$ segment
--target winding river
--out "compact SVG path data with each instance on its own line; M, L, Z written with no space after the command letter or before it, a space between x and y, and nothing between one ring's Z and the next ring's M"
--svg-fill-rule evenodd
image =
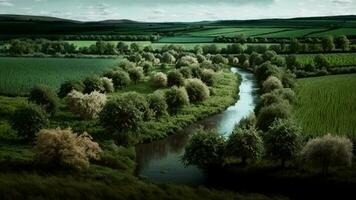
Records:
M202 127L205 129L216 129L223 135L228 136L232 131L236 123L238 123L242 118L247 116L252 112L256 104L258 86L252 73L238 68L231 68L232 72L240 74L242 79L240 87L239 100L233 105L229 107L223 112L212 116L193 124L178 132L162 140L146 144L141 144L136 147L137 161L136 175L158 183L171 183L193 185L199 185L203 184L205 179L204 174L201 170L193 166L185 167L180 160L182 155L184 154L184 149L190 138L197 128Z

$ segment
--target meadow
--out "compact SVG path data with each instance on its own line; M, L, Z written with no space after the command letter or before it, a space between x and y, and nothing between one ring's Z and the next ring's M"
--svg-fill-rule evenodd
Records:
M60 84L66 80L75 79L82 79L91 75L97 74L107 70L115 66L120 61L117 59L100 59L96 58L91 59L87 58L29 58L7 57L0 57L0 93L12 95L22 95L27 94L32 87L37 84L46 84L55 90L59 88Z
M356 54L352 53L338 53L336 54L323 54L326 58L332 67L333 66L349 66L356 65ZM316 54L298 54L297 57L298 61L302 63L303 64L310 64L314 63L314 56L315 58Z
M337 75L313 78L299 79L297 89L298 102L294 107L294 113L297 120L302 126L304 134L314 136L324 135L324 134L328 133L353 136L354 138L356 135L356 102L356 74L352 74L348 75Z

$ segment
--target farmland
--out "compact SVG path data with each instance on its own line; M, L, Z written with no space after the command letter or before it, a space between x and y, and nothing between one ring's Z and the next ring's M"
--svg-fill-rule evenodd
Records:
M356 136L356 102L356 74L350 75L336 75L323 77L300 79L298 81L298 86L297 90L298 102L294 109L295 116L298 122L302 125L304 134L315 136L324 135L322 134L330 133L344 135Z
M53 58L22 58L0 57L0 93L13 95L18 94L26 94L35 84L45 84L56 90L65 80L74 79L81 79L91 75L99 73L109 69L117 64L119 60L113 59L101 59Z
M352 53L339 53L337 54L324 54L331 66L349 66L356 65L356 54ZM301 55L297 55L297 59L303 64L312 64L315 56L317 56L314 54L299 54Z

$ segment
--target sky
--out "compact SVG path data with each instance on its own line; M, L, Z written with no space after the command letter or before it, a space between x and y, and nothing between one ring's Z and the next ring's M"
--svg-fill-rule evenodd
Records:
M159 22L168 21L180 21L185 22L209 20L235 20L250 19L273 18L285 18L315 16L342 15L349 15L356 14L356 0L0 0L0 14L15 14L34 15L49 16L84 21L98 21L110 19L127 19L141 21Z

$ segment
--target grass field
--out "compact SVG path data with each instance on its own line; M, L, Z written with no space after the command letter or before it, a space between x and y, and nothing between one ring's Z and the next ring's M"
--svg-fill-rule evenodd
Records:
M82 79L90 75L102 72L114 66L119 62L117 59L88 59L66 58L22 58L0 57L0 93L5 94L17 95L18 94L26 94L35 84L45 84L56 90L63 81L71 79Z
M339 66L352 65L356 65L356 54L354 53L338 53L336 54L324 54L329 62L332 66ZM303 64L310 64L314 62L313 60L316 55L314 54L299 54L298 56L297 54L297 59Z
M299 79L297 89L298 103L294 108L295 117L302 126L305 134L310 135L322 135L327 133L356 136L356 74L351 74L349 75L337 75L313 78Z
M311 37L322 37L328 35L335 35L333 36L342 35L356 35L356 28L340 28L336 29L330 30L323 32L321 32L308 35Z

